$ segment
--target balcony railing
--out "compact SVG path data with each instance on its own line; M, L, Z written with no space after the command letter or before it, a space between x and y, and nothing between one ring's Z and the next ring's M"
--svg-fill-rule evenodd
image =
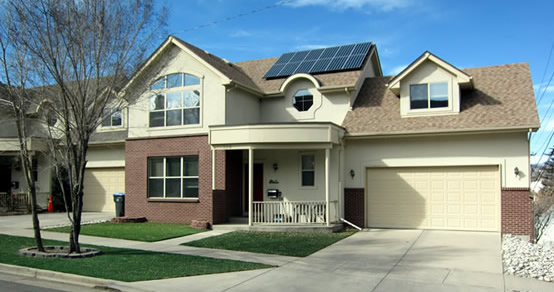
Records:
M326 224L327 222L326 201L280 201L276 202L256 201L253 204L252 224ZM335 221L337 201L329 201L331 222Z

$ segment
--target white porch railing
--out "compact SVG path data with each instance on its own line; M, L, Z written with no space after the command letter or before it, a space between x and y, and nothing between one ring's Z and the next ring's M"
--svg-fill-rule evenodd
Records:
M273 224L324 224L327 222L326 213L326 201L254 201L253 206L252 223ZM337 201L329 201L331 222L336 220L333 219L337 213L336 211Z

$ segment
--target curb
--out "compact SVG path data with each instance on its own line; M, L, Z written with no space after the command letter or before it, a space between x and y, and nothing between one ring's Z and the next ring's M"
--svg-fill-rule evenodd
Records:
M121 282L117 281L91 277L58 272L27 267L5 264L0 264L0 273L10 274L12 275L29 277L44 280L64 283L68 283L79 286L83 286L102 289L106 290L127 292L128 291L151 292L153 291L141 289L140 288L127 286L125 282Z

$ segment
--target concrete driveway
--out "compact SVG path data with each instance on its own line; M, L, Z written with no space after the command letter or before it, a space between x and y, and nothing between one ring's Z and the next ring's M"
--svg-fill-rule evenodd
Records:
M323 291L457 291L461 289L475 291L503 291L503 283L500 236L496 233L406 230L373 230L369 232L361 232L333 246L304 259L272 271L236 287L228 291L253 291L263 286L264 290L271 291Z
M368 232L360 232L312 255L275 269L154 281L134 283L135 287L155 291L178 291L184 287L189 291L371 291L504 291L504 281L502 271L500 233L441 231L401 230L372 230Z

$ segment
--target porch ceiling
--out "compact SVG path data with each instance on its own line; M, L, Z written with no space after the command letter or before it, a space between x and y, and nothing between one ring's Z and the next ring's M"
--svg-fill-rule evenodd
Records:
M332 123L324 122L300 122L296 123L286 123L264 124L221 126L210 126L210 133L209 137L212 147L226 149L251 147L255 148L280 147L287 147L300 148L304 146L314 148L327 148L332 147L332 144L339 144L345 132L343 128Z

